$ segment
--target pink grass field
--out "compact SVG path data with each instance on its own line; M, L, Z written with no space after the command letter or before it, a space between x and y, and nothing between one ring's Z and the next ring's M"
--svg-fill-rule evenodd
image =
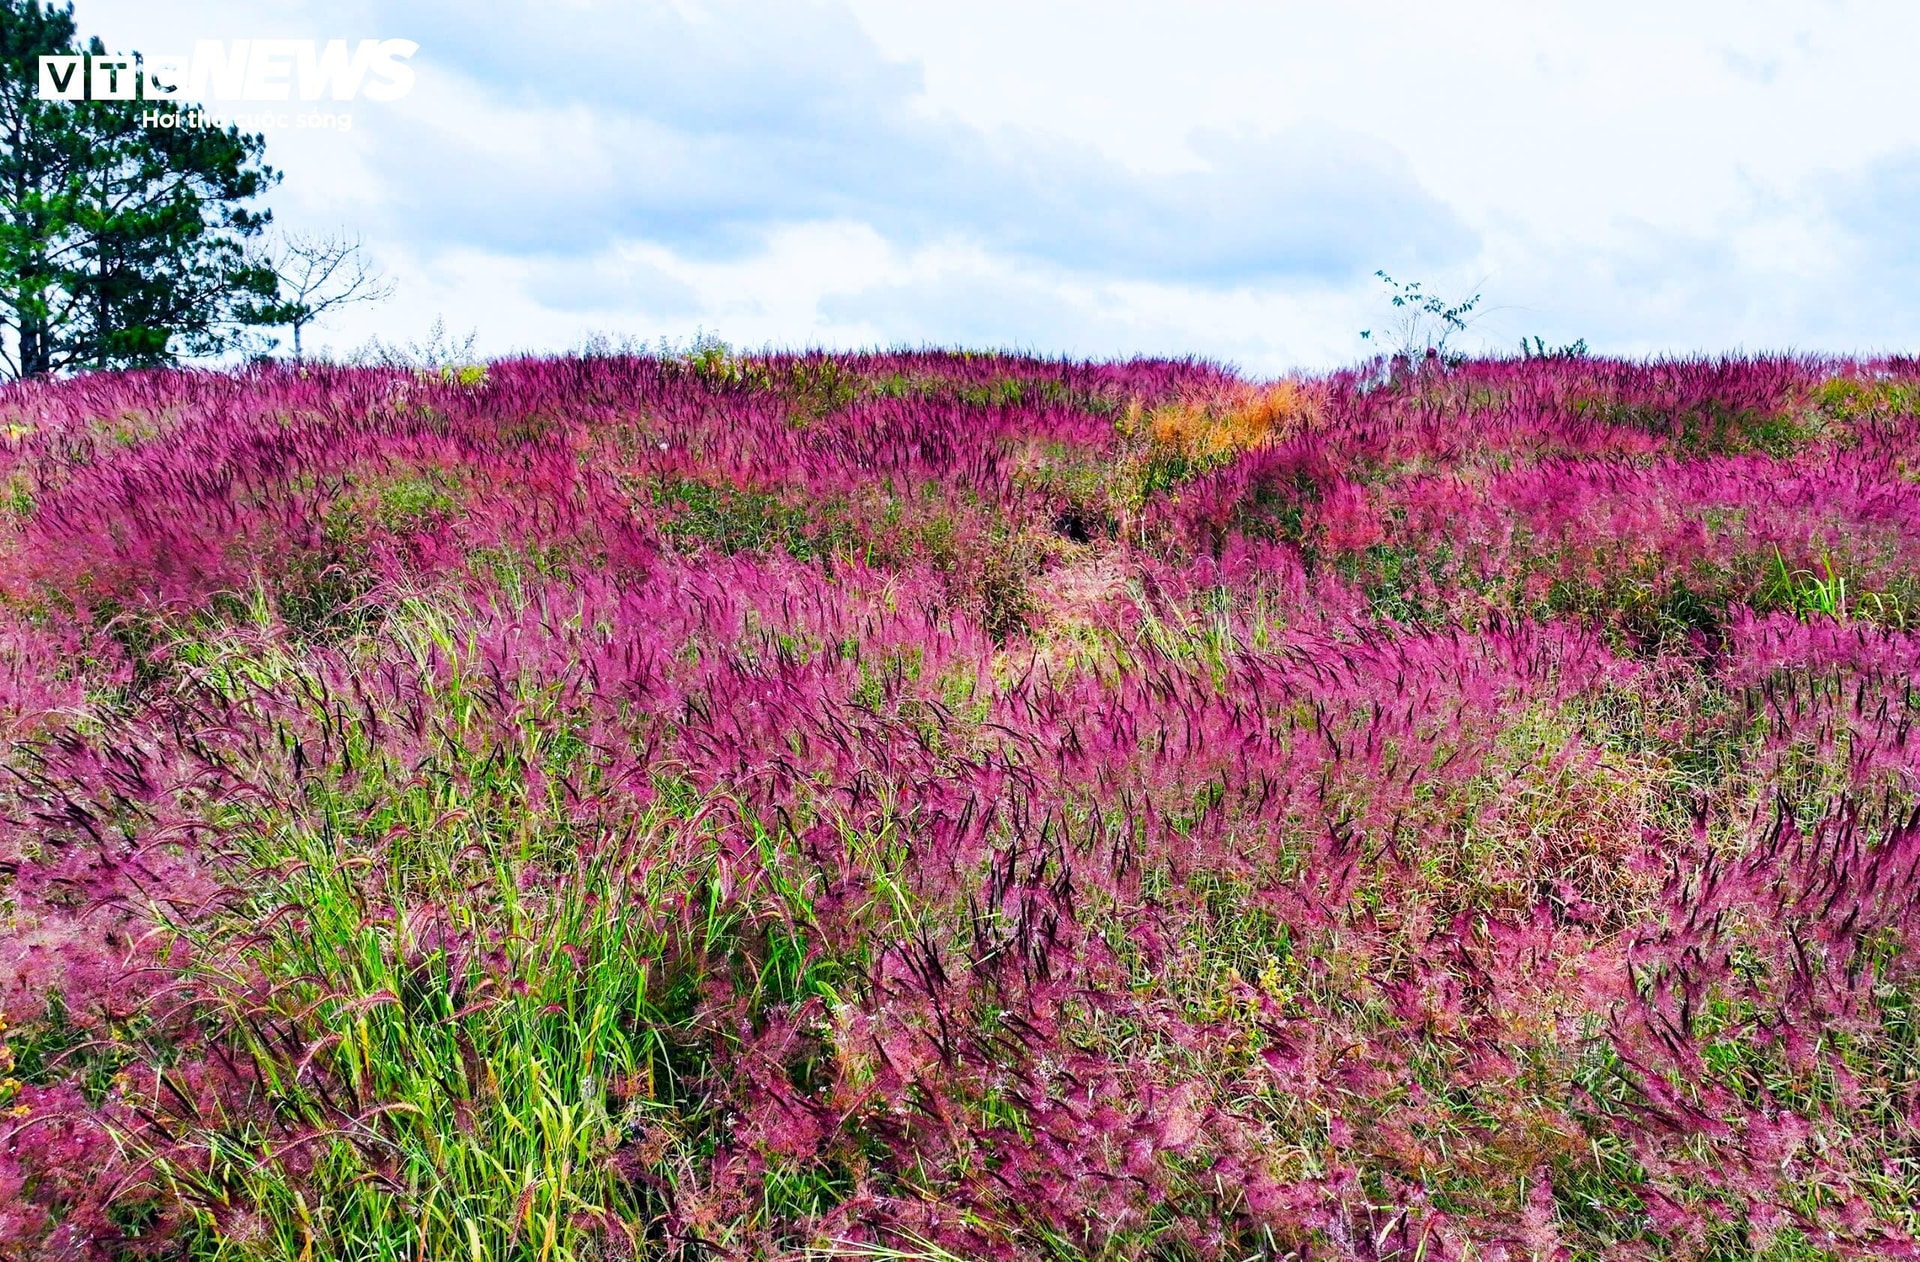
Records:
M1428 361L1262 384L1198 361L1084 363L979 353L746 356L526 359L440 373L319 366L103 375L0 389L0 1258L328 1259L1711 1259L1920 1258L1920 363L1801 359Z

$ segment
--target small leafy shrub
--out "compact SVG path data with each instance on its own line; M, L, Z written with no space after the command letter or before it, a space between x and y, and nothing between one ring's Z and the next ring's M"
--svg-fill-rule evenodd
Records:
M1523 359L1574 360L1586 358L1589 353L1587 344L1584 338L1557 346L1549 346L1540 335L1521 338L1520 348Z
M1429 358L1446 365L1461 361L1449 348L1453 338L1469 329L1473 313L1483 299L1479 292L1457 302L1426 292L1421 281L1399 282L1382 270L1374 274L1387 287L1389 305L1397 314L1394 328L1382 332L1379 340L1386 345L1391 362L1404 368L1420 366ZM1375 330L1362 330L1361 340L1375 342Z

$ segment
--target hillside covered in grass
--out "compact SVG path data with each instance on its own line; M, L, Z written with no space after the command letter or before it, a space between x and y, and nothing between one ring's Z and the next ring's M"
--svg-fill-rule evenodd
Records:
M1785 1259L1920 1256L1920 366L1912 362L1503 360L1257 384L1199 362L1074 363L981 354L737 357L532 359L439 374L322 367L97 376L0 390L0 1257L318 1259Z

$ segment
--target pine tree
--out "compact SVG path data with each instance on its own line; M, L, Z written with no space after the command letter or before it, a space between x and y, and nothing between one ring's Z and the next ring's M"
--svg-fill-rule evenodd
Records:
M278 182L278 173L263 163L264 137L236 129L148 127L141 118L154 104L139 100L44 101L37 98L39 56L107 51L98 38L79 48L70 3L60 7L39 0L0 0L0 266L0 372L26 378L58 371L165 364L249 346L258 327L280 320L275 276L245 248L270 221L270 213L248 205Z

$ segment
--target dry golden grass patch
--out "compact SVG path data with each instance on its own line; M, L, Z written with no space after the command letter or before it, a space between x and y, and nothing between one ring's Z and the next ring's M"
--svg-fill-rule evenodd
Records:
M1136 404L1128 413L1124 426L1128 433L1145 438L1153 448L1198 463L1217 462L1266 443L1283 440L1311 424L1321 412L1316 388L1298 381L1284 380L1263 385L1247 384L1204 395L1181 398L1145 411Z

